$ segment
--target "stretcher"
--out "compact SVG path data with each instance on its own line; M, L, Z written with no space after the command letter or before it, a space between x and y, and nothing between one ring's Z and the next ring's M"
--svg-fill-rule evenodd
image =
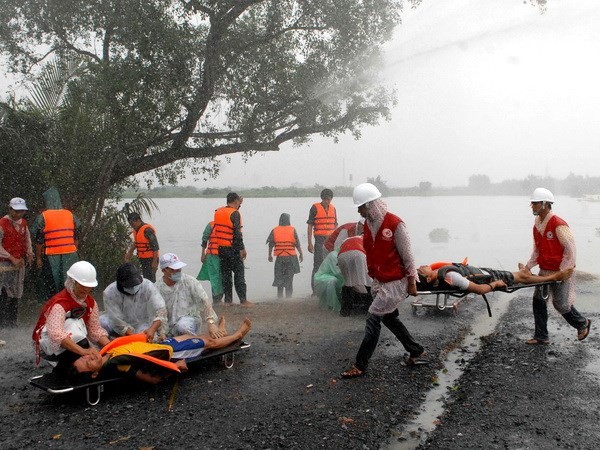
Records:
M102 378L102 375L92 381L87 381L80 383L73 383L63 377L59 376L53 372L35 376L29 379L30 384L51 394L64 394L72 392L83 391L85 392L86 401L90 406L94 406L100 403L101 397L105 386L124 379L120 377L106 378ZM186 359L186 363L189 367L216 358L220 358L225 368L229 369L233 367L235 360L235 353L241 350L247 349L252 345L244 341L240 341L223 348L206 351L197 357Z
M471 293L474 296L479 295L474 293L457 289L445 289L416 291L418 296L428 296L435 295L435 302L425 302L421 299L417 299L411 303L413 315L416 315L419 308L434 308L440 311L451 309L454 314L457 314L460 302ZM560 283L561 282L550 281L552 282L543 282L527 284L517 284L497 289L491 292L499 292L512 293L520 289L540 286L543 299L547 299L549 295L549 286ZM480 294L486 304L489 317L493 317L486 294ZM417 284L417 289L419 288L419 284Z

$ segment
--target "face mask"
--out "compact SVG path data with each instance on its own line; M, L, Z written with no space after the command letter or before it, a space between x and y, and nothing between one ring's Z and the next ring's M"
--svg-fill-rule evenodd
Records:
M182 272L172 272L170 275L170 279L175 282L180 281L182 278Z
M130 295L135 295L141 288L141 284L128 288L123 287L124 292Z

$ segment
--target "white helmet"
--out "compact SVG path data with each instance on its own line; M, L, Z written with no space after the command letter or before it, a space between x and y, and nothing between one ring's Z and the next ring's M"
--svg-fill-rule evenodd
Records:
M88 287L95 287L99 284L96 279L96 270L93 265L86 261L80 261L75 263L71 266L67 272L67 276L68 276L83 286Z
M546 202L553 203L554 201L554 197L552 193L552 192L547 189L543 188L536 188L533 193L530 200L532 202Z
M370 183L362 183L354 188L353 194L353 198L354 206L358 207L364 205L364 204L379 198L383 195L381 193L377 187Z

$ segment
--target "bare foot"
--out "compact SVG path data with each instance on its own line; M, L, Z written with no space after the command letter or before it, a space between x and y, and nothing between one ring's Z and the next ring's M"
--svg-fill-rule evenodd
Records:
M569 269L565 269L557 273L556 280L559 281L563 281L571 277L574 271L574 268L567 268Z
M188 368L186 363L185 360L179 360L175 362L176 366L182 371L180 372L184 372L188 371Z
M245 307L253 307L256 305L252 302L247 300L240 304L240 306Z
M518 263L518 265L519 271L525 273L523 274L531 275L531 271L525 265L521 263Z
M224 335L227 335L226 324L226 322L224 316L221 316L219 319L218 326L218 330L224 333Z
M238 336L239 334L239 339L241 339L250 331L251 327L251 323L250 319L246 318L245 318L240 327L237 331Z

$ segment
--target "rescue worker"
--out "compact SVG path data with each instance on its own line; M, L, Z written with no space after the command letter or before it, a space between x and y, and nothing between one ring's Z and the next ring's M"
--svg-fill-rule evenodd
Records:
M204 230L202 237L201 249L201 258L202 266L200 271L197 276L197 280L210 282L212 299L213 304L221 303L223 298L223 289L221 277L221 272L219 256L219 248L218 244L215 240L210 238L214 225L214 221L210 221L207 225Z
M524 267L529 270L537 265L540 267L539 275L547 275L576 266L576 250L574 237L567 223L562 219L553 213L552 208L554 201L554 195L546 188L536 188L532 195L530 204L535 220L533 228L534 247L530 258ZM572 327L577 330L577 339L581 341L589 335L591 320L584 317L574 306L576 297L574 276L560 283L549 287L551 299L554 307ZM547 301L542 294L540 286L535 288L533 299L533 311L535 326L533 337L525 342L530 345L545 345L549 343L549 336L547 328L548 315L547 306Z
M339 250L342 244L347 238L362 235L363 231L364 223L364 218L362 218L357 222L352 222L344 224L335 229L333 233L327 237L324 246L327 251Z
M349 315L353 310L357 310L361 307L367 309L370 305L372 301L371 288L372 281L368 274L366 258L366 253L364 247L362 233L361 235L350 237L344 240L340 247L337 259L338 265L344 279L344 283L341 293L341 306L340 315L345 316Z
M67 269L80 259L77 252L78 246L78 239L80 232L80 220L67 209L63 208L59 192L54 186L43 193L46 208L36 219L31 227L31 231L35 245L35 252L36 266L39 271L38 290L40 300L44 302L63 288Z
M213 231L210 238L218 247L221 272L221 277L224 294L224 302L227 307L233 303L233 288L234 284L241 306L250 307L255 304L247 300L246 295L247 290L244 264L247 254L243 240L242 227L242 219L239 211L244 199L235 192L229 192L226 198L227 205L219 208L215 211Z
M138 212L133 212L128 215L127 220L132 228L133 240L132 244L125 254L125 262L130 261L135 249L141 267L143 276L154 283L156 280L156 272L158 268L159 260L159 246L155 230L153 226L142 221Z
M279 220L279 225L272 230L267 239L268 249L268 261L273 263L273 252L276 258L274 268L274 281L272 286L277 287L277 298L283 298L284 290L286 298L291 298L293 293L293 281L294 275L300 272L300 268L299 261L303 262L303 255L299 239L296 230L290 223L290 215L286 213L282 213Z
M362 376L366 373L369 361L378 343L382 323L391 331L410 354L402 362L406 365L426 364L426 353L423 347L415 341L399 318L398 306L408 295L417 296L416 282L418 275L412 252L410 240L406 227L401 218L388 212L386 203L381 198L381 193L372 183L364 183L355 187L353 194L354 205L358 207L359 214L366 219L363 237L369 275L373 279L372 286L373 301L369 307L363 340L357 354L354 366L340 375L344 378L353 378Z
M123 336L141 333L145 334L149 342L161 340L166 333L167 313L165 302L155 285L148 278L143 278L138 267L130 262L121 265L116 272L116 281L107 286L103 293L103 299L106 313L101 315L100 320L102 326L111 335Z
M10 200L8 214L0 219L0 327L17 327L19 301L22 297L26 264L30 265L33 260L33 253L30 233L26 221L23 217L28 209L24 199L16 197Z
M168 334L174 336L189 334L199 334L203 324L205 323L209 335L214 338L221 337L216 322L218 318L212 307L212 303L201 284L198 280L191 276L181 271L187 264L180 260L176 254L166 253L160 256L160 265L163 275L155 284L165 302L168 319Z
M36 363L39 363L40 357L48 361L60 372L66 371L75 360L84 355L98 354L98 350L90 344L105 345L109 342L107 333L100 325L99 320L98 305L90 294L91 290L98 285L95 268L88 261L80 261L75 263L68 269L64 289L55 295L43 305L32 335L36 350Z
M331 202L333 197L333 191L330 189L323 189L320 194L321 202L312 205L309 212L309 216L307 221L308 251L314 254L313 268L311 278L311 287L315 297L314 281L314 277L327 253L324 247L324 244L328 236L332 234L338 225L337 220L336 210L334 206ZM313 234L314 236L314 245L313 242Z

